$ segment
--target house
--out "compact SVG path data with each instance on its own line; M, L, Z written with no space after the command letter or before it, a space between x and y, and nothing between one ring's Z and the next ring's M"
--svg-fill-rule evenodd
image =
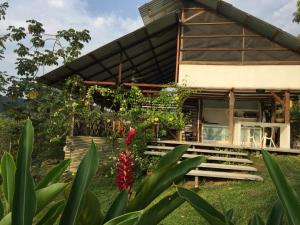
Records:
M144 22L144 26L85 55L42 76L38 81L45 84L59 87L65 78L74 74L80 75L87 85L99 85L112 86L122 84L126 86L138 86L146 93L150 93L165 87L167 83L174 82L196 90L185 103L185 111L190 112L192 123L183 136L184 140L215 145L237 146L248 148L275 148L284 151L290 149L291 137L290 114L291 100L300 94L300 40L288 33L241 10L224 1L216 0L153 0L140 8L140 12Z

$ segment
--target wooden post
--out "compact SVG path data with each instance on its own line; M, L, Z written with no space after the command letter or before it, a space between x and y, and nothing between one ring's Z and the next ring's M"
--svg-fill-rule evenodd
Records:
M202 142L202 123L203 107L203 99L198 99L197 110L197 142Z
M285 102L284 107L284 111L285 117L284 115L285 121L285 123L290 123L290 93L289 91L285 91L285 95L284 100Z
M276 121L276 105L274 100L272 98L271 112L271 123L275 123Z
M118 68L118 85L120 85L122 81L122 62L123 54L121 51L120 56L120 60Z
M182 32L181 29L182 12L180 13L181 17L181 18L179 18L178 26L177 31L177 42L176 57L176 61L175 78L175 83L178 83L179 77L179 66L180 56L181 50L180 52L181 46L181 36Z
M228 134L229 144L233 144L234 128L234 109L235 99L234 92L232 89L229 93L229 106L228 123Z

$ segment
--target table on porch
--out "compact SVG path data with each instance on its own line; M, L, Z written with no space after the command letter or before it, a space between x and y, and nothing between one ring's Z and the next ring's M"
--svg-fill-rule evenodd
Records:
M255 141L257 146L254 147L261 147L265 148L266 147L266 143L262 140L263 138L265 129L269 128L272 129L279 128L280 130L279 147L282 148L290 148L290 124L280 123L276 123L256 122L247 122L241 121L235 123L235 128L234 137L235 135L234 141L236 145L241 145L243 144L241 139L242 135L242 129L245 128L254 129L259 130L259 135L256 134L256 136L259 136L259 140Z

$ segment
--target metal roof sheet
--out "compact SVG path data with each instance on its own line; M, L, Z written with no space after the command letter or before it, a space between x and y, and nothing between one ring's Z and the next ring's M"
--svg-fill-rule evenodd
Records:
M89 53L38 78L38 82L53 86L59 87L62 84L63 80L69 76L76 74L80 75L83 79L87 80L91 79L99 81L107 81L118 75L118 67L120 60L120 55L123 51L123 63L122 68L125 81L130 80L133 75L139 79L143 79L143 77L148 77L149 71L145 70L150 68L152 77L156 74L166 76L171 82L174 77L174 71L172 71L160 74L163 69L164 64L162 63L157 64L156 58L163 56L169 51L176 49L177 27L178 19L177 14L173 13L168 15L145 26L97 49ZM170 57L175 64L176 58L176 54L173 53ZM149 82L149 80L142 80L145 82Z

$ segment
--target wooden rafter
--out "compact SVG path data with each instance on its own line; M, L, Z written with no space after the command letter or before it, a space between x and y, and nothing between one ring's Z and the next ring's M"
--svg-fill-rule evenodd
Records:
M133 62L131 58L129 57L126 51L123 47L119 41L116 42L120 48L121 52L123 52L124 56L126 57L126 61L130 61L128 62L130 63L132 68L134 68L137 73L141 76L141 74L139 70Z
M276 101L280 103L282 105L284 105L284 102L275 92L271 91L272 96L274 97Z
M110 69L105 66L101 61L97 60L95 56L91 53L90 55L89 53L89 57L93 59L96 64L100 65L103 69L104 72L106 72L116 79L117 79L117 76L110 71Z
M133 60L151 51L150 47L149 49L135 55L131 57L131 60ZM174 38L170 39L169 39L158 45L157 44L157 48L165 46L165 45L170 43ZM93 74L86 78L87 79L91 79L96 76L106 71L104 70L100 71L99 71ZM119 65L117 64L115 64L109 67L107 67L107 69L111 69ZM125 64L128 60L129 59L126 59L122 62ZM133 69L131 68L128 69L122 72L126 73L126 71ZM137 64L135 66L137 67L141 64ZM108 77L109 80L112 77ZM152 59L147 59L149 60L153 59L151 58ZM126 49L128 49L127 47Z
M157 54L156 53L153 45L151 39L147 30L144 30L145 33L148 38L147 40L149 45L150 45L151 51L154 57L154 60L159 71L161 72L161 68L157 58Z

